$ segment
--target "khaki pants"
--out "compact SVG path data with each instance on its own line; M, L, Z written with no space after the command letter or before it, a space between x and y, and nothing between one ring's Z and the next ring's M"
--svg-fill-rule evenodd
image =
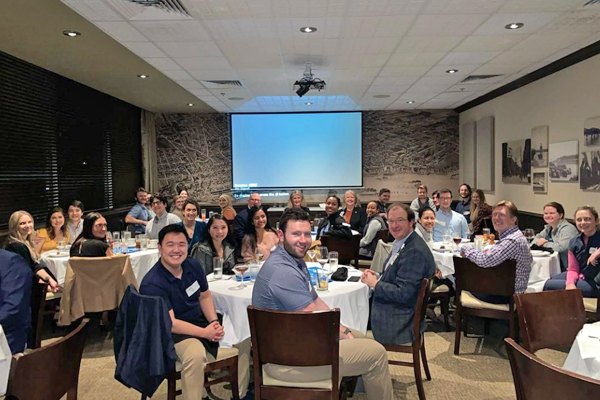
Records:
M340 377L354 376L361 375L364 383L368 399L375 400L393 400L393 394L392 384L388 364L387 353L384 347L374 340L367 338L361 332L352 330L355 339L340 340L339 360L339 373ZM275 379L291 382L310 382L323 380L331 376L331 367L292 367L269 364L264 367L266 372Z
M211 354L207 353L204 346L199 339L187 339L175 344L175 348L179 361L182 365L181 378L182 376L182 396L184 400L202 400L204 391L204 370L206 364L215 361L215 358ZM244 397L247 392L249 381L249 370L251 342L249 338L233 348L219 348L216 360L222 360L236 354L235 348L239 351L238 358L238 381L240 398Z

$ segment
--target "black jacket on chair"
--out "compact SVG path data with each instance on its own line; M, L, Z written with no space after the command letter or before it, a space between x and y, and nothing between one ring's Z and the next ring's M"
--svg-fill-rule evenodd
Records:
M115 378L126 386L132 388L149 397L153 395L161 383L174 368L177 357L171 333L172 325L168 308L164 300L159 297L140 295L132 284L126 291L119 308L114 329L114 350L116 362Z
M362 236L367 220L367 216L366 212L363 208L359 207L354 207L350 221L351 229L358 231ZM343 209L340 214L343 218L348 209Z
M348 224L346 224L344 219L337 212L325 218L322 219L318 227L317 236L318 240L322 234L334 237L344 238L348 239L352 237L352 233L350 228ZM329 228L326 232L322 232L323 228L329 223L330 224Z

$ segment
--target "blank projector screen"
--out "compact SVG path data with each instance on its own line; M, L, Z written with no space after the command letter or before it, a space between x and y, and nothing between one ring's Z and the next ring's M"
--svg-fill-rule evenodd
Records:
M233 188L240 190L246 188L311 188L362 187L362 112L341 112L339 113L292 113L270 114L231 114L232 167Z

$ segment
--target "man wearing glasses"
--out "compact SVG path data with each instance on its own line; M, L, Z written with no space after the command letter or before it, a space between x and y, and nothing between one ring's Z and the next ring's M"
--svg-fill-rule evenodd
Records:
M395 203L388 208L388 221L390 233L395 239L390 255L384 264L384 270L380 277L372 270L365 270L360 280L373 290L373 299L370 318L374 339L383 344L405 344L410 343L414 340L413 321L416 303L423 278L431 278L435 271L435 262L432 254L427 245L419 235L414 232L415 216L414 211L404 204Z
M451 209L452 199L452 194L451 189L440 189L438 196L440 207L436 214L436 219L433 231L433 238L434 242L442 242L444 234L459 234L461 238L467 238L468 232L468 225L464 216L456 212Z

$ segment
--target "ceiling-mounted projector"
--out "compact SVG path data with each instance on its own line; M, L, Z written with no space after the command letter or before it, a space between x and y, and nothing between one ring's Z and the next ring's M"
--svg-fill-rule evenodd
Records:
M319 91L324 89L326 85L324 81L318 78L314 78L314 75L312 74L311 63L307 61L306 68L303 74L303 79L297 80L294 84L294 88L296 92L299 97L303 97L310 89Z

